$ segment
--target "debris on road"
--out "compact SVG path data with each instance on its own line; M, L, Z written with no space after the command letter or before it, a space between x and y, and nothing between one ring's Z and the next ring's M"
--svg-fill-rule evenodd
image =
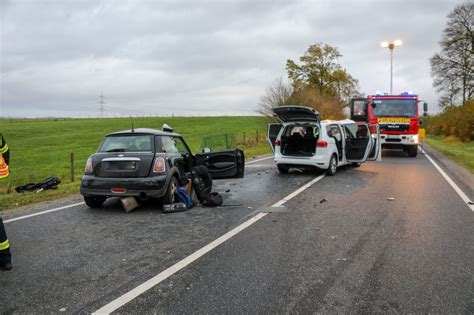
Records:
M42 181L38 183L29 183L21 186L17 186L15 189L18 193L35 191L36 192L40 192L47 189L56 189L57 187L61 182L59 178L55 176L51 176Z
M396 199L393 197L388 197L387 200L389 201L393 201Z
M163 205L162 212L166 213L179 212L188 210L188 209L184 203L179 202L177 203Z
M224 191L227 193L230 192L230 189L228 189Z
M120 199L120 202L125 212L128 213L132 211L138 207L138 204L135 198L136 197L125 197Z
M320 203L323 203L328 201L324 198L320 200Z

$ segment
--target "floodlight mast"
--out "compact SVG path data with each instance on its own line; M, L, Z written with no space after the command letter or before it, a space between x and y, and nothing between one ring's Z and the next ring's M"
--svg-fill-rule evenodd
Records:
M393 51L395 47L399 47L402 45L402 41L400 40L396 40L392 43L390 43L386 41L381 42L381 47L384 48L389 48L390 52L390 95L393 95Z

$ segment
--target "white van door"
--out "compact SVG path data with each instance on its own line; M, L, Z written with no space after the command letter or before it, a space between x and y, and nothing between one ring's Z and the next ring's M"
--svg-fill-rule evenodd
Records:
M374 144L371 150L367 159L369 161L380 161L382 160L381 156L382 154L380 133L380 129L378 124L368 124L369 130L371 132L371 136L373 140Z
M345 154L347 162L356 163L361 163L366 162L373 148L374 148L375 142L370 132L368 124L360 124L352 123L350 124L343 124L344 135L345 145Z
M267 137L267 141L269 144L273 152L275 151L275 142L282 127L282 124L280 123L270 123L269 125L268 123Z

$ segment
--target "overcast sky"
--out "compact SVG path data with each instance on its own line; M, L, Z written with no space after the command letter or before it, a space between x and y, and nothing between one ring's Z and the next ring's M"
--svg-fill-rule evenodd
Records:
M462 1L449 0L389 1L384 0L344 1L247 1L149 0L145 1L19 0L0 0L0 116L98 116L99 96L103 90L105 98L105 112L107 116L136 114L171 115L215 115L254 114L260 98L269 84L279 77L286 78L285 64L287 59L297 60L312 43L323 42L338 47L343 56L339 62L359 81L361 92L371 94L377 90L389 92L389 49L379 47L382 40L402 39L404 45L394 51L394 93L412 90L431 105L430 111L435 111L438 97L432 86L429 59L439 48L438 44L449 12Z

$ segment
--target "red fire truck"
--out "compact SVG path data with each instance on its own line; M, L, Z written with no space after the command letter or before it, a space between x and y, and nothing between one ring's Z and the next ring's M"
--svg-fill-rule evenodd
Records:
M374 95L370 95L366 98L356 98L351 100L351 119L355 121L361 121L379 125L382 148L395 149L401 149L408 153L410 157L417 157L419 139L418 136L420 122L419 117L418 102L419 104L418 96L410 92L406 92L399 95L384 95L377 93ZM428 107L426 101L423 105L424 116L426 116Z

